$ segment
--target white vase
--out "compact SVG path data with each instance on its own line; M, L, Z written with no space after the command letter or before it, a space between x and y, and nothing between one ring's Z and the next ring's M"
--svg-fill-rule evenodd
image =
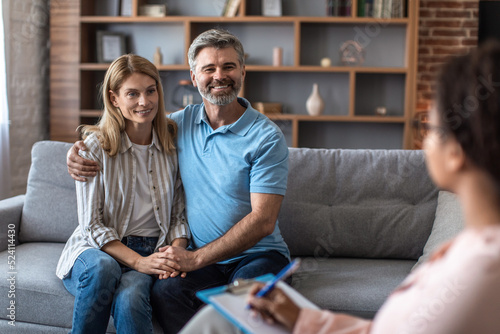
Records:
M316 116L321 115L324 109L324 102L322 98L319 93L318 84L314 82L311 95L308 98L306 102L306 108L308 112L311 116Z
M153 62L154 64L157 68L162 64L163 56L160 50L160 47L157 47L153 57Z

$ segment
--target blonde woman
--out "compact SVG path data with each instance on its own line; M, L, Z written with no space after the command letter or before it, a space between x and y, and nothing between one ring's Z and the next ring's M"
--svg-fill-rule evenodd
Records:
M150 292L156 277L165 278L179 275L175 264L167 260L164 253L157 250L168 244L186 248L189 235L188 225L184 217L184 195L178 169L178 163L174 140L177 128L175 123L165 117L163 91L158 71L150 61L136 55L129 54L120 57L113 62L106 73L102 88L104 106L103 115L97 125L80 127L88 150L78 152L81 156L98 162L101 172L86 182L76 182L79 225L66 244L58 264L57 273L70 293L75 296L72 333L105 333L111 314L118 333L152 333Z

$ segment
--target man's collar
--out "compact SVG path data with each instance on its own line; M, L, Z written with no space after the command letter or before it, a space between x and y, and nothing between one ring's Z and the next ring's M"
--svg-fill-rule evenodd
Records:
M248 100L242 98L238 98L238 102L243 106L247 108L246 109L242 116L234 123L229 126L228 130L232 132L237 135L242 136L242 137L246 135L254 123L258 116L258 112L252 108Z
M258 114L251 106L248 100L239 96L237 100L239 104L246 108L246 109L242 116L235 122L231 124L220 127L223 132L230 131L235 134L242 136L245 136L257 118ZM204 103L200 104L200 111L196 117L195 122L196 124L200 124L203 121L210 126L209 120L207 116Z

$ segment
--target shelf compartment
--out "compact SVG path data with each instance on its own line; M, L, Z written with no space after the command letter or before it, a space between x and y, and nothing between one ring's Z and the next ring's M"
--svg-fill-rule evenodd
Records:
M101 23L105 24L126 23L130 24L137 23L181 23L185 21L185 17L168 16L162 17L157 17L135 16L80 16L80 23L96 24Z
M283 105L283 112L289 114L298 114L307 115L305 104L307 99L311 93L313 84L318 83L320 93L325 103L324 115L348 116L349 112L349 73L310 73L276 72L271 74L264 72L252 72L248 71L246 76L245 83L245 97L252 102L275 102L280 101Z
M106 71L111 63L81 63L79 66L80 70L91 71ZM175 64L164 64L166 65L161 65L158 67L159 71L189 71L189 66L187 65Z
M247 65L254 65L271 66L273 62L273 47L281 47L283 50L283 55L282 62L284 66L292 66L294 63L294 27L292 23L250 23L243 25L240 23L232 23L225 22L215 25L212 23L192 23L191 35L193 39L201 33L209 29L218 27L228 30L239 38L245 49L245 53L249 55L246 60ZM269 31L273 32L273 36L269 36Z
M312 17L328 17L326 11L326 0L288 0L286 1L282 1L282 16L296 16L298 15ZM246 15L253 16L258 16L262 15L262 8L261 1L251 0L247 0L245 10ZM346 17L357 17L357 13L358 1L354 0L355 1L343 1L351 5L350 14ZM366 17L367 19L376 20L386 20L381 18ZM335 3L341 3L341 0L336 0Z
M167 0L163 2L167 5L167 16L220 16L223 10L224 3L225 1L216 0L212 1L186 0ZM116 16L120 15L119 9L121 0L103 0L93 2L87 1L84 6L82 0L82 15L87 16ZM139 1L140 4L145 1Z
M167 0L163 2L167 4L167 15L172 16L213 16L218 17L222 14L224 7L225 1L219 0L206 1L194 0Z
M303 115L281 114L269 114L268 117L281 128L289 147L300 147L306 145L316 145L313 147L322 147L333 148L337 147L354 148L366 148L357 140L351 140L347 141L348 145L344 141L334 140L334 144L330 141L321 144L317 137L322 135L314 134L304 141L304 136L308 133L303 129L309 129L306 123L315 124L324 124L328 123L343 124L347 124L346 127L357 129L353 124L365 124L360 127L368 127L369 133L373 132L371 125L381 125L385 130L389 130L388 134L391 138L390 148L399 148L398 143L402 142L399 136L401 129L404 129L406 121L404 117L358 116L337 116L327 115L315 116ZM368 148L383 148L385 144L382 140L378 139ZM389 126L382 126L387 123ZM395 143L391 142L395 139Z
M319 17L326 16L326 4L325 0L310 0L306 1L300 0L288 0L286 1L282 1L282 16L297 16L300 12L300 16L304 16ZM259 16L263 15L262 6L262 1L253 1L249 0L251 1L246 1L246 15Z
M160 47L163 57L163 63L185 65L185 54L184 25L180 22L173 23L161 23L153 25L149 23L140 23L128 24L130 23L100 24L88 23L82 24L82 32L81 63L96 63L97 59L96 36L97 31L102 30L112 32L118 32L126 35L126 52L137 54L153 62L153 56L157 47Z
M406 75L395 73L357 73L355 79L355 109L354 114L357 116L371 116L376 115L376 107L386 107L386 117L391 116L395 116L404 117L405 103L405 83Z
M372 20L365 23L347 24L305 23L301 23L300 50L300 65L313 66L318 66L322 58L326 57L330 58L332 66L342 66L340 52L340 48L344 42L351 40L357 41L364 49L364 59L363 67L389 67L402 68L406 66L406 25L388 25L380 24Z

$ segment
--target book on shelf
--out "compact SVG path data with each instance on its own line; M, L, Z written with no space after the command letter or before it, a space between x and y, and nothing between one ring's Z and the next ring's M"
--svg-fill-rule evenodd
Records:
M338 8L339 8L337 4L338 0L326 0L326 16L338 16Z
M120 15L123 16L132 16L132 0L121 0L120 3Z
M272 16L277 17L282 16L282 0L262 0L262 15L265 16Z
M224 3L221 14L221 16L224 16L222 17L226 16L228 5L230 1L231 0L225 0Z
M358 17L390 18L402 18L406 16L406 0L358 0Z
M401 18L406 17L405 9L406 1L404 0L393 0L392 5L392 15L391 17L397 18Z
M326 0L326 16L351 16L352 2L352 0Z
M226 0L225 4L223 8L222 16L227 17L235 17L238 11L240 6L241 0Z
M358 14L357 12L358 17L373 17L373 0L359 0L358 3Z

